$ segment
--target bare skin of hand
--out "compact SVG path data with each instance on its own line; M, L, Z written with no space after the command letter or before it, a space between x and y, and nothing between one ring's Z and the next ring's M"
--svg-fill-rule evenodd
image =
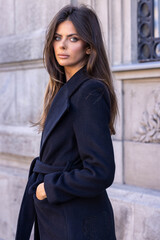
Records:
M36 196L38 200L43 200L43 199L47 198L47 197L44 187L44 183L42 183L38 185L36 191Z

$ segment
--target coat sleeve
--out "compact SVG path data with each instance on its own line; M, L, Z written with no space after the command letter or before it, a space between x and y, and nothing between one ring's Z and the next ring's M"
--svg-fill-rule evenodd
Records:
M112 184L114 178L115 168L113 149L110 133L108 125L110 116L110 106L108 92L102 83L93 82L81 87L81 89L79 90L77 106L73 126L77 142L79 154L81 159L83 163L83 169L74 169L68 172L47 174L44 178L44 185L47 196L49 202L54 203L59 203L67 201L72 199L76 197L82 197L86 198L90 197L94 197L99 194Z

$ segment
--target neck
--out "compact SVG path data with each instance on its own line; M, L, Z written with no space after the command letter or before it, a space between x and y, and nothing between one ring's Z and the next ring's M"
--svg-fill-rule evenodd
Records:
M65 67L64 71L65 70L66 81L70 81L69 80L75 73L81 69L84 65L76 67L75 68L71 67Z

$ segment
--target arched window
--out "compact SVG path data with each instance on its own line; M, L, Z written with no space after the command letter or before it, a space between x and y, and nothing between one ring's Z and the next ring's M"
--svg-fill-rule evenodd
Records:
M139 0L138 5L138 59L140 62L153 61L160 61L160 0Z

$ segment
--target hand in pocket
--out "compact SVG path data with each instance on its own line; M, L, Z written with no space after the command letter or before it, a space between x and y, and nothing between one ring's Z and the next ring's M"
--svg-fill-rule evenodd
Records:
M37 187L36 192L36 196L38 200L42 200L46 198L47 198L47 197L44 187L44 183L40 183Z

